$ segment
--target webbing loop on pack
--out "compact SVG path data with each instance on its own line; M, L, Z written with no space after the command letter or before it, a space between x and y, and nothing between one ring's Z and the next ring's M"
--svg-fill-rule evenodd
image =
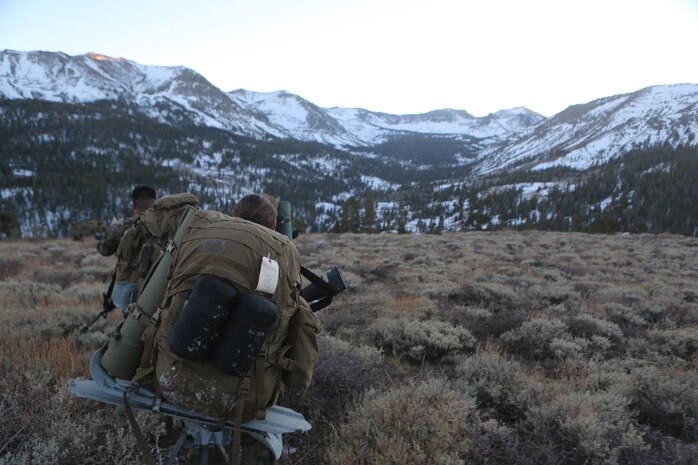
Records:
M132 431L142 452L147 465L157 465L148 447L146 439L141 429L136 421L135 417L128 401L128 390L125 390L123 396L124 406L129 424L130 424Z
M289 358L284 357L280 357L274 361L274 365L282 369L287 371L291 371L302 372L303 368L295 361Z
M258 353L256 357L255 370L256 385L258 389L263 384L264 380L264 367L266 356L266 349ZM262 420L266 419L266 406L261 396L257 395L256 398L256 412L255 414L257 419Z
M250 391L251 379L250 377L244 377L239 387L238 393L236 397L236 401L234 413L234 422L233 439L231 443L231 457L232 465L240 465L241 459L241 427L245 401Z

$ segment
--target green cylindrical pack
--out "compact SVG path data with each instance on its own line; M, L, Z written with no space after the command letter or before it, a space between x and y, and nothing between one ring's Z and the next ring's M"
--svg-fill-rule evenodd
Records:
M151 271L150 275L146 278L143 289L135 305L131 307L131 311L128 317L116 332L111 335L102 358L102 366L111 376L121 379L131 379L139 366L143 349L141 338L148 322L148 318L143 318L142 314L152 317L155 313L164 295L168 282L167 277L173 261L173 253L165 253ZM196 212L196 208L189 208L176 232L173 242L175 248L179 245L191 218Z
M289 239L293 239L293 221L292 206L290 202L284 200L280 200L278 204L278 213L283 219L283 224L277 229L280 233L286 235Z

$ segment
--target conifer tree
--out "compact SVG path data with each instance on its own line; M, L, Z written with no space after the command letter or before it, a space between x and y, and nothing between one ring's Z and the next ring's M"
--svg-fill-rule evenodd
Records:
M369 196L365 198L364 205L364 209L361 221L361 228L362 232L367 233L372 233L376 232L376 228L377 218L374 201L372 197Z
M339 229L339 232L360 232L361 223L358 200L353 196L352 196L345 200L342 206L342 210Z

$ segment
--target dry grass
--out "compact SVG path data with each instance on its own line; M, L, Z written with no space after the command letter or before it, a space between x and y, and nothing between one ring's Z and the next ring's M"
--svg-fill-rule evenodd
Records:
M289 392L283 402L305 413L315 427L308 435L286 437L297 452L281 459L283 464L427 463L432 464L698 464L698 374L695 361L698 344L698 240L679 236L598 236L579 234L504 231L495 233L452 233L441 235L302 235L296 240L306 265L320 274L332 265L340 266L351 288L320 314L324 329L321 357L313 386L304 398ZM68 396L66 379L86 374L87 359L120 320L117 314L100 321L84 336L77 328L98 310L113 261L97 255L93 242L0 242L0 464L62 463L136 463L139 454L121 411ZM159 424L153 416L141 418L155 445Z

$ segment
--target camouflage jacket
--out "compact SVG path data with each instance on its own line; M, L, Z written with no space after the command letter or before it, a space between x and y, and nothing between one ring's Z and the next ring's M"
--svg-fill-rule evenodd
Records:
M103 238L99 240L96 246L99 253L104 256L110 256L116 253L120 242L123 235L130 227L134 225L137 218L136 216L132 216L132 217L121 220L107 228Z

